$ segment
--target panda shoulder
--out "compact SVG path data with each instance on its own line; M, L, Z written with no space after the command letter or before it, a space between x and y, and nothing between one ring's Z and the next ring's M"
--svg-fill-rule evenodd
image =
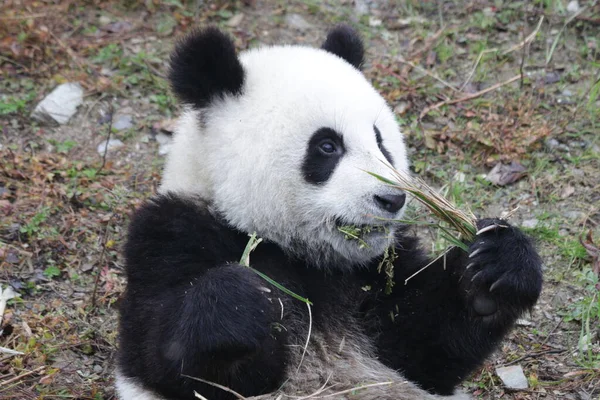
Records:
M124 248L128 277L145 281L156 281L156 278L165 279L173 275L173 268L181 269L194 264L196 269L203 266L207 267L214 266L215 261L227 256L227 249L235 248L236 234L223 222L214 216L207 204L199 199L167 193L154 196L135 212L129 225L128 238ZM230 255L239 258L239 253Z

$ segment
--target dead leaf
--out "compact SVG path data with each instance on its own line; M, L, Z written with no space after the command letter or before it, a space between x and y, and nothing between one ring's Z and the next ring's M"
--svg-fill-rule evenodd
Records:
M500 186L504 186L515 182L520 179L526 175L526 168L521 165L520 163L513 161L509 164L499 163L495 165L493 169L487 174L486 179L493 184Z
M592 233L591 228L587 234L584 241L583 234L580 238L580 242L585 249L587 253L592 259L591 263L593 272L600 277L600 248L594 242L592 237Z
M560 197L563 199L565 199L569 197L575 192L575 188L573 186L569 185L565 186L567 187L564 187L561 193Z

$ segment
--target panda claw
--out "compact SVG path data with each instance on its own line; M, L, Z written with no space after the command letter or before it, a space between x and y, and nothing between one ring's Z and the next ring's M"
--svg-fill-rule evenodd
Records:
M471 279L471 282L474 282L477 277L481 274L482 274L483 271L481 271L477 272Z
M492 292L500 286L504 281L504 277L501 277L497 280L490 286L489 290L490 294Z
M469 256L470 259L475 257L475 256L479 254L483 251L481 248L477 248L479 249L474 250Z
M487 226L477 231L476 234L478 236L482 234L496 229L500 225L493 224L488 226Z
M472 262L470 263L466 266L465 271L467 271L471 268L477 264L478 263Z

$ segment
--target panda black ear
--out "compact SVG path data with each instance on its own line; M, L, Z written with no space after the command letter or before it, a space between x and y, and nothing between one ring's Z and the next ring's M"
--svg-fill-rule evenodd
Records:
M181 101L197 108L206 108L214 98L224 94L240 95L244 81L244 70L237 56L234 44L229 37L216 28L208 28L201 30L195 30L180 40L171 56L169 78L172 89Z
M338 56L345 60L359 70L364 60L364 49L362 41L358 33L352 28L346 25L339 25L330 31L325 41L321 47L325 50Z

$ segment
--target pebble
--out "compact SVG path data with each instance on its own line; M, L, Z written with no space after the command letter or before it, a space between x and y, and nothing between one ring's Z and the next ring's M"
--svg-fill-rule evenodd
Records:
M524 228L532 229L536 227L537 227L538 223L539 223L538 219L532 218L534 219L528 219L523 221L521 225Z
M244 14L243 13L240 13L236 14L227 21L227 26L230 27L236 27L241 23L244 18Z
M573 0L569 2L567 6L567 11L571 14L573 14L579 11L580 10L580 6L578 0Z
M117 115L114 121L113 120L112 128L116 129L118 131L126 130L132 128L133 126L133 119L131 115Z
M497 374L505 386L506 387L512 389L528 389L528 382L526 377L521 366L519 365L513 365L515 366L501 367L496 369Z
M171 148L172 144L172 137L161 132L157 134L155 138L156 140L159 144L159 150L158 152L160 156L168 154Z
M563 213L563 215L566 219L571 220L577 220L582 219L587 215L584 212L575 210L570 210L572 211L567 211Z
M113 150L115 150L124 146L124 144L121 140L117 139L109 139L108 144L106 140L101 143L97 146L97 152L101 155L103 155L105 151L109 152Z
M311 24L299 14L288 14L285 19L286 23L292 28L293 28L297 29L301 31L305 31L310 29L314 26Z
M66 124L76 112L78 107L82 104L83 100L84 91L79 83L68 82L58 86L37 105L32 113L32 118L44 123L57 123L61 125Z

